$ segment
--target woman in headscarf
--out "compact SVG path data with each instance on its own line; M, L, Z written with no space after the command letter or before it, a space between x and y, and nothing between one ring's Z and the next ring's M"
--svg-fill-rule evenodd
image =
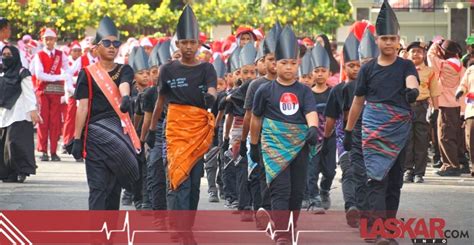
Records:
M5 182L24 182L27 176L36 173L36 167L34 155L34 133L33 126L37 123L41 123L42 120L37 111L37 105L30 73L27 69L22 67L19 50L12 46L5 46L2 50L2 60L4 68L3 73L0 73L0 153L0 178Z
M316 39L326 50L329 56L330 60L330 67L331 77L328 79L327 84L328 86L333 87L341 81L339 81L340 71L340 66L339 64L333 55L333 53L331 49L331 45L328 37L324 34L319 34Z

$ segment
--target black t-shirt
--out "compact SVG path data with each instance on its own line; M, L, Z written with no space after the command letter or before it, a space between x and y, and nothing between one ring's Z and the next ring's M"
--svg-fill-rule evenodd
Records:
M316 104L310 88L298 82L294 82L292 85L286 86L281 85L276 80L261 86L256 92L253 104L253 113L257 116L261 117L262 116L274 120L287 123L298 124L308 124L305 117L308 113L316 111Z
M160 94L166 95L168 103L187 105L198 107L205 109L204 95L210 87L216 87L217 81L216 72L212 64L206 62L193 66L187 66L182 64L177 59L162 66L159 79Z
M317 93L313 91L313 95L315 99L317 112L321 114L323 114L328 100L331 89L331 88L328 87L326 90L321 93Z
M335 119L340 119L338 118L342 115L343 109L343 90L345 83L340 83L338 84L332 88L329 94L324 113L325 116L328 117Z
M343 111L349 111L352 105L354 94L356 87L356 81L350 81L346 83L343 89Z
M396 61L392 64L387 66L381 66L377 63L377 59L373 59L362 66L358 75L355 93L356 96L364 96L368 102L377 103L383 103L404 108L410 110L410 105L405 98L406 78L411 75L416 76L419 82L417 71L412 61L397 57Z
M265 78L267 77L260 77L250 82L245 98L244 107L245 110L252 110L253 106L253 103L256 91L263 85L268 83L272 81L269 80Z
M93 77L91 76L93 88L92 89L93 96L92 97L92 104L90 112L91 121L94 121L98 119L116 115L116 114L113 108L110 104L105 96L96 83ZM132 82L134 77L134 73L132 69L129 65L124 65L118 64L112 71L108 72L109 75L117 86L123 83L129 83L132 88ZM83 68L78 75L77 84L74 96L77 100L89 98L89 90L87 76Z
M156 101L158 97L158 91L157 86L153 86L151 87L146 89L144 93L143 107L143 111L146 112L153 113L156 103Z
M218 112L220 109L220 104L223 103L222 100L226 95L226 91L221 91L217 93L216 100L213 106L212 110L211 110L215 117L216 115L217 117Z

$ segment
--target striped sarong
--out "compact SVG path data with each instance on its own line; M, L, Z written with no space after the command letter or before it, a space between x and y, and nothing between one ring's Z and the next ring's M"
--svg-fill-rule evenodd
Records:
M120 119L116 116L110 116L90 123L88 127L88 134L86 146L87 150L86 163L87 165L87 160L92 161L104 161L107 166L116 176L119 182L123 188L130 189L132 184L139 179L139 172L136 152L129 136L124 134Z
M288 167L291 162L301 150L305 144L305 138L308 127L304 124L292 124L264 118L262 128L262 134L261 138L263 162L265 167L267 184L270 185L273 180L284 170Z
M383 180L393 165L401 150L405 147L411 128L412 114L410 110L398 107L380 103L367 103L363 114L362 125L362 142L364 159L367 170L368 179L374 179L379 181Z

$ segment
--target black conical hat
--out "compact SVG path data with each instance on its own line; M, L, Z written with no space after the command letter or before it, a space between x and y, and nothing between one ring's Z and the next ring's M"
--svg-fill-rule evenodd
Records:
M180 40L186 39L199 40L199 28L197 20L195 15L192 9L188 4L184 8L182 13L179 19L177 27L177 39Z
M218 78L224 78L224 77L226 70L226 65L222 59L223 58L219 55L217 55L214 60L213 65L216 72Z
M282 30L281 26L278 21L275 24L270 30L265 37L264 41L263 39L264 45L263 44L264 50L264 54L273 53L275 52L276 44L280 34Z
M366 28L366 29L360 42L359 49L359 55L360 59L373 58L377 57L379 53L379 50L377 45L375 41L375 38L369 28Z
M384 0L377 18L376 25L376 32L378 36L385 35L399 35L399 31L400 27L396 16L395 13L391 7L387 0Z
M95 43L97 43L107 36L115 36L119 39L119 34L118 29L117 29L115 24L111 18L107 16L104 16L100 22L96 32L96 36L94 42Z
M171 53L170 48L171 44L171 40L167 40L162 43L158 51L158 55L160 63L160 64L164 64L168 63L171 59Z
M352 31L351 31L345 41L343 49L343 54L344 62L357 61L359 61L359 42Z
M254 64L256 55L257 55L257 51L253 45L252 43L247 43L241 50L239 55L240 63L240 67L247 65L251 65Z
M232 72L236 71L237 70L241 67L240 64L240 53L241 49L242 48L238 47L234 49L234 50L231 54L228 59L228 63L229 71Z
M151 67L156 66L160 66L161 64L158 57L158 51L161 45L161 43L159 43L155 45L155 46L152 50L149 57L148 62L149 66Z
M136 51L133 57L132 69L136 72L146 69L149 69L148 58L148 56L145 51L143 47L137 47Z
M136 47L133 47L129 54L128 59L128 63L133 69L134 57L138 49L138 46L134 46Z
M283 59L297 59L299 54L299 48L297 39L293 31L290 26L286 25L283 29L278 38L275 50L275 57L277 61Z
M316 45L313 49L312 47L311 53L313 64L313 68L322 67L324 67L328 69L330 68L330 59L328 54L325 48L318 42L316 42Z
M298 73L300 77L304 75L306 75L312 72L313 68L313 64L311 55L311 51L307 50L302 58L301 63L298 70Z

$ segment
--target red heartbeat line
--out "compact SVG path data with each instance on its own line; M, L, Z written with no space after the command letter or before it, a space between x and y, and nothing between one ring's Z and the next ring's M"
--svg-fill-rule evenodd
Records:
M135 230L131 231L130 221L128 211L126 213L122 229L109 229L107 223L108 222L104 222L102 228L98 230L64 230L42 231L31 231L29 232L50 233L105 233L107 240L110 240L113 233L127 233L127 245L133 245L135 240L135 235L138 233L187 233L191 232L194 233L263 233L268 234L272 240L275 240L277 233L291 232L292 245L298 245L299 235L302 233L352 233L352 231L319 230L307 230L295 231L294 226L293 211L291 211L289 216L288 225L287 229L283 230L274 230L271 222L268 222L267 226L265 230L217 230L213 231L211 230L207 231L201 230L194 231L186 230Z

